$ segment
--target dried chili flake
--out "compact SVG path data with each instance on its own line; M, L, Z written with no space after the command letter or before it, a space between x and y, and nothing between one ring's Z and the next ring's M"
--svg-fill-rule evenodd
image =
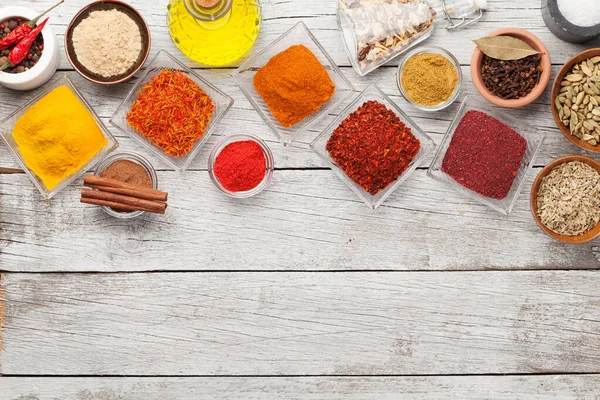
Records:
M203 90L200 86L182 72L177 70L165 69L144 85L131 109L127 115L127 123L167 154L180 157L191 151L195 142L203 137L209 124L215 108L213 101Z
M463 186L478 193L483 196L498 199L504 199L507 195L519 170L520 164L526 152L527 142L521 135L500 121L480 111L471 110L467 112L458 124L442 163L442 170Z
M328 141L326 148L330 156L344 172L350 178L372 195L375 195L395 181L408 168L410 163L416 156L420 149L420 142L394 112L382 104L376 101L367 101L355 111L346 117L334 131Z

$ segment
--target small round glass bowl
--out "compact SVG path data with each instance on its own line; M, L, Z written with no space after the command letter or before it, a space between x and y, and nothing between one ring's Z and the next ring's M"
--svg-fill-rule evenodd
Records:
M457 99L460 93L462 84L462 73L460 64L453 54L443 48L435 46L430 46L426 47L418 47L407 53L406 55L400 64L397 71L397 85L402 96L417 109L425 111L438 111L447 107ZM415 55L424 54L422 53L441 54L450 61L456 70L458 75L458 81L453 93L449 99L441 103L434 106L425 106L414 102L408 97L403 88L401 82L403 70L407 61Z
M274 168L274 160L272 152L266 143L256 136L245 134L234 134L224 138L215 144L210 154L208 162L208 170L210 178L218 189L232 198L247 198L256 195L265 189L270 183L272 179ZM259 144L263 151L266 159L266 173L261 183L251 190L239 192L233 192L224 188L214 173L214 167L217 157L226 146L232 143L249 140Z
M158 189L158 181L156 173L153 167L147 159L135 153L122 152L111 155L98 165L94 172L95 176L99 176L101 172L113 163L120 160L126 160L134 162L142 166L146 171L150 177L152 182L152 189ZM108 214L114 217L122 219L128 219L137 217L145 213L143 211L123 212L119 212L109 207L103 206L101 208Z

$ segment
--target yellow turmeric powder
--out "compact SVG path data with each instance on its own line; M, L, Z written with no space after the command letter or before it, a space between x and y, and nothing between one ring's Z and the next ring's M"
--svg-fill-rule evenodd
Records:
M254 77L254 86L257 92L263 99L274 117L286 128L295 124L316 111L334 95L335 85L327 71L312 52L305 45L295 45L272 57L267 64L258 70Z
M12 134L23 160L26 165L43 183L47 189L51 190L66 178L79 170L108 143L105 137L90 113L71 90L66 86L59 86L30 107L17 121Z

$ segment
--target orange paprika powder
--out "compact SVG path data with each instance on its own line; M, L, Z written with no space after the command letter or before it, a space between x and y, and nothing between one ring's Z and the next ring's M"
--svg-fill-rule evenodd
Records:
M256 91L264 100L272 114L283 127L291 127L316 111L334 95L335 85L327 71L312 52L305 45L295 45L271 58L267 64L258 70L254 78L254 86Z

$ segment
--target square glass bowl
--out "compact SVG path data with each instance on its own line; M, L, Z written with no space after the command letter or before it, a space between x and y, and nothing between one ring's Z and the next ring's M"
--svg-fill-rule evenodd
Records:
M11 151L16 159L45 199L49 199L53 197L72 182L83 174L111 152L118 147L118 142L108 130L88 103L65 74L53 84L40 94L21 107L0 123L0 135ZM17 144L12 136L13 129L18 120L22 117L29 108L53 90L61 86L67 86L85 107L91 115L107 141L107 144L79 170L61 181L54 189L48 190L44 184L26 165L21 155Z
M185 66L178 61L166 51L161 50L153 59L142 76L138 80L132 89L110 119L111 124L122 131L127 133L136 140L143 144L177 170L183 173L212 134L216 127L233 104L234 100L211 84L198 74ZM211 98L215 106L212 118L203 136L195 142L190 152L180 157L165 154L163 150L155 145L148 139L127 123L127 114L137 99L143 86L165 69L178 70L182 72L200 86L205 93Z
M318 42L303 22L299 22L257 55L238 68L233 74L234 79L261 117L270 127L284 146L289 145L299 134L305 130L321 115L326 112L337 103L345 99L354 92L354 88L345 77L325 50ZM303 44L312 52L327 71L330 78L335 84L335 94L315 112L296 124L288 128L283 127L272 114L267 105L262 98L256 91L253 83L255 74L274 56L294 45Z
M340 113L309 146L323 159L327 162L335 173L370 207L374 209L381 205L408 177L417 167L424 157L428 155L435 147L433 140L428 136L386 95L375 85L370 85L365 91L361 93L347 106ZM402 122L411 130L413 135L420 141L420 150L404 172L392 183L375 195L372 195L347 176L344 172L330 156L326 148L327 143L333 132L347 116L355 111L364 103L371 100L376 101L382 104L395 113Z
M511 110L504 108L499 108L471 97L467 96L462 103L457 113L441 143L436 155L428 171L428 175L433 178L449 185L457 191L488 206L507 216L511 211L525 182L526 175L533 165L534 160L539 151L546 134L539 131L530 125L510 114ZM472 109L483 112L505 124L518 133L527 141L527 149L509 192L504 199L495 199L483 196L461 185L448 175L442 171L442 163L456 129L465 114Z

